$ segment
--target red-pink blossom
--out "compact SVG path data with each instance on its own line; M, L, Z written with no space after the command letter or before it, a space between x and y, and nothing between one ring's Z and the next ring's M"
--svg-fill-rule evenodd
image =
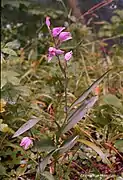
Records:
M20 146L22 146L25 150L28 149L29 146L32 145L33 145L33 141L28 137L24 137L21 141Z
M74 52L70 51L66 53L64 57L66 61L69 61L71 58L73 53Z
M57 49L53 47L49 47L48 54L48 62L51 61L51 60L54 56L63 54L65 52L59 49Z
M52 33L53 37L57 37L65 28L66 27L56 27L52 29Z
M64 53L64 51L59 49L56 49L56 55L60 55Z
M66 41L72 39L71 33L69 32L61 32L59 35L59 39L61 42Z
M51 56L55 56L56 54L56 48L52 47L51 48L50 46L48 51Z
M50 17L47 16L46 19L46 21L45 21L48 28L49 29L50 29L50 25L51 25L50 21Z

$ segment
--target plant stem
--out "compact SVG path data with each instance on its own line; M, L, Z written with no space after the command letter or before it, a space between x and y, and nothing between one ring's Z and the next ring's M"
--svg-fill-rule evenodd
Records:
M66 73L67 67L67 62L65 60L65 69L64 70L65 74L64 72L65 83L64 87L65 97L65 108L66 118L67 116L67 87L68 83L67 78L67 71Z
M67 80L67 73L66 72L67 68L67 64L66 60L64 60L64 64L65 64L63 69L63 67L60 61L60 59L58 55L55 56L59 59L58 60L59 66L64 76L64 86L65 100L65 111L66 115L64 123L65 123L67 115L67 83L68 85ZM54 37L53 36L54 45L55 43L55 48L58 48L58 44L56 42Z
M64 76L64 86L65 100L65 109L66 117L67 117L67 83L68 85L67 78L67 72L66 74L67 67L67 63L65 60L65 64L64 69L62 66L60 61L59 56L57 56L59 64L59 66ZM65 118L65 119L66 119L66 118Z

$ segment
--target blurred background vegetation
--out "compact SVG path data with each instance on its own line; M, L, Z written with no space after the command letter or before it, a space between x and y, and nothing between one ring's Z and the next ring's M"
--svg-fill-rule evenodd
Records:
M110 73L98 87L98 91L91 92L99 96L99 100L94 107L80 123L68 133L64 135L63 140L73 134L79 134L83 143L79 142L68 152L60 156L55 165L53 161L49 163L45 172L42 177L48 179L68 180L70 179L74 180L85 179L97 180L106 178L112 180L112 179L123 180L123 169L122 165L123 161L123 48L121 43L114 44L110 49L109 55L103 54L100 48L106 45L102 41L103 37L113 39L123 36L123 10L117 10L118 16L113 16L111 20L112 24L105 22L98 33L94 33L91 28L76 20L71 14L71 10L64 1L52 1L48 6L45 0L41 5L40 1L14 0L2 0L1 35L1 96L0 109L1 113L0 122L0 179L11 180L31 180L35 179L37 163L40 159L39 154L42 159L53 147L52 141L57 130L57 126L62 124L64 117L64 92L63 77L57 63L55 58L49 63L47 63L47 53L48 47L53 45L52 40L45 24L45 17L50 15L53 28L54 26L65 26L72 34L73 39L69 42L63 44L61 49L69 50L73 50L73 58L68 64L68 106L85 90L108 69L112 69ZM24 133L28 136L32 136L39 142L32 149L25 152L19 145L22 136L12 140L12 136L19 127L28 120L35 117L42 119L31 131ZM99 154L100 150L107 156L112 165L112 168L105 164ZM95 151L95 146L98 147ZM91 145L87 142L93 143Z

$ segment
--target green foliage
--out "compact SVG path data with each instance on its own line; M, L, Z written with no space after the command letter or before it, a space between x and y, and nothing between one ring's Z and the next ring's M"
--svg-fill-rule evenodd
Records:
M0 125L0 154L1 158L0 169L0 175L4 180L11 179L13 180L18 178L29 179L33 178L58 179L73 179L73 177L87 179L97 179L105 177L108 171L110 175L115 170L117 178L123 175L117 169L117 162L113 159L121 158L118 161L120 167L122 157L123 119L123 114L122 69L122 64L123 52L121 47L117 45L111 48L112 56L103 57L99 49L100 41L94 40L95 36L90 29L79 23L70 23L63 11L43 10L40 12L36 6L32 7L30 2L22 1L16 1L14 5L17 9L21 7L21 14L25 11L35 16L37 20L29 23L35 24L33 31L30 25L24 23L17 25L17 22L9 23L7 19L3 19L3 25L2 30L3 34L1 47L2 59L1 66L2 70L1 75L1 97L0 110L1 114ZM61 26L65 19L73 36L73 40L62 45L62 49L69 50L73 49L73 59L68 64L67 74L68 78L67 98L68 102L68 115L64 109L65 105L64 96L64 77L59 68L56 57L48 64L46 56L48 47L53 45L52 41L44 24L44 16L51 15L52 23ZM113 36L121 35L120 27L122 27L122 18L115 19L117 17L112 18L113 25L104 26L100 32L104 35L104 30L108 28L108 37ZM23 136L31 136L34 141L33 147L25 151L18 145ZM11 1L3 1L3 10L7 8L5 4L10 4ZM96 95L95 88L98 87L100 91ZM91 178L86 172L93 172ZM6 24L12 25L6 29ZM42 19L42 23L39 23L38 19ZM121 17L123 12L118 12ZM100 167L104 167L104 172ZM60 17L61 21L56 20ZM111 69L111 72L106 70Z
M108 23L105 23L105 24L102 29L99 33L99 36L102 37L111 37L116 36L123 37L123 31L122 33L123 25L123 14L122 10L120 10L118 11L117 9L116 14L118 15L113 16L111 20L112 24Z
M121 152L123 152L123 140L122 139L120 140L116 140L115 144L114 144L117 149Z

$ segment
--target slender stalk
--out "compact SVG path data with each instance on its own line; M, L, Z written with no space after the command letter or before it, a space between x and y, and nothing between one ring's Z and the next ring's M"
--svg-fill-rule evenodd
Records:
M57 56L59 64L59 66L64 76L64 86L65 100L65 109L66 117L67 117L67 87L68 83L67 78L67 71L66 73L67 67L67 63L65 60L65 64L64 69L62 66L60 61L59 56ZM65 119L66 119L66 118L65 118Z
M65 108L66 118L67 116L67 87L68 83L67 76L67 62L65 60L65 70L64 68L65 72L64 70L65 74L64 72L65 83L64 87L65 97Z
M66 74L67 68L67 63L64 59L64 65L65 63L64 68L62 65L60 61L60 59L58 55L55 56L59 59L58 60L59 66L61 70L62 74L63 72L64 78L64 86L65 100L65 111L66 115L64 123L65 123L67 115L67 84L68 86L67 77L67 72ZM50 31L51 36L53 39L55 46L55 48L58 48L60 46L60 42L56 42L55 38L54 38L51 33Z
M65 78L65 69L62 67L59 56L57 55L59 66Z

